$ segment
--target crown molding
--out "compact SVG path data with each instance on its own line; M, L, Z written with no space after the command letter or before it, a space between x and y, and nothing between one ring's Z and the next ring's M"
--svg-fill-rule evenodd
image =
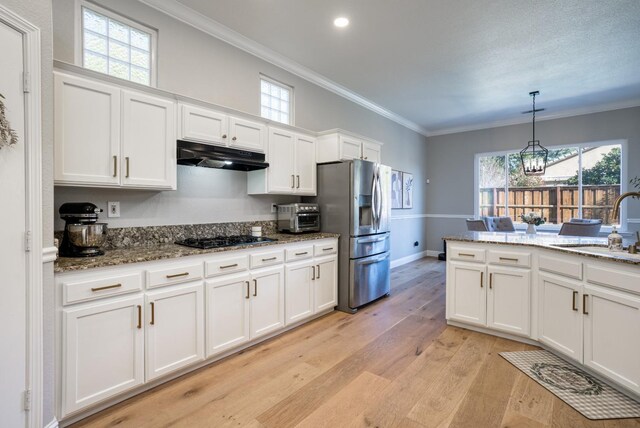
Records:
M194 10L175 0L138 0L142 3L210 35L310 82L334 93L379 115L391 120L409 129L426 136L430 135L428 131L416 123L401 116L352 91L320 74L315 72L253 40Z
M605 104L574 109L563 110L556 112L542 115L537 113L536 117L536 121L543 121L571 117L603 112L636 107L640 106L640 98L636 98L628 101ZM435 131L430 131L427 136L430 137L480 130L506 126L522 124L531 122L531 118L518 118L489 122L473 125L448 128Z

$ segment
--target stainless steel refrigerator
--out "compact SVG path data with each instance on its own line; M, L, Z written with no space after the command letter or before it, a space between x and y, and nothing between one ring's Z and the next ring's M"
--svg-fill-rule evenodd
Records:
M327 232L340 233L338 301L338 310L353 313L361 306L388 294L390 290L390 212L391 167L363 160L355 160L320 165L317 172L318 188L317 197L305 199L319 204L321 216L321 231Z

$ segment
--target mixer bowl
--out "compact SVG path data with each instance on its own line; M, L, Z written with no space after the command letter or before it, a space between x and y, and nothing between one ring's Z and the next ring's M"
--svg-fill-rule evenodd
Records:
M79 223L75 224L67 224L66 226L69 242L75 246L81 248L96 248L102 246L106 240L107 230L107 223L82 224Z

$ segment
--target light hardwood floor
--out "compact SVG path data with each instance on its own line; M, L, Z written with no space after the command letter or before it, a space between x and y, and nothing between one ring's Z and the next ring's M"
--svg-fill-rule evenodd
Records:
M497 353L507 350L535 349L531 346L445 325L445 264L432 259L423 259L395 269L392 273L392 294L353 315L336 312L133 398L78 423L76 427L236 427L241 426L278 428L293 427L595 427L605 428L640 426L640 420L596 421L588 420L502 359Z

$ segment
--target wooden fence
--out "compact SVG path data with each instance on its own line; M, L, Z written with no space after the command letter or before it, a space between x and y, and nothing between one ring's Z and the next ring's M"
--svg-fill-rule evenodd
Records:
M505 209L505 188L480 188L480 212L482 216L509 216L515 221L520 221L520 215L532 212L537 212L547 219L547 223L560 224L578 216L578 202L579 190L577 186L565 186L546 187L508 188L508 214ZM620 185L594 185L592 186L583 186L583 218L598 218L603 220L603 224L612 224L613 203L620 194Z

